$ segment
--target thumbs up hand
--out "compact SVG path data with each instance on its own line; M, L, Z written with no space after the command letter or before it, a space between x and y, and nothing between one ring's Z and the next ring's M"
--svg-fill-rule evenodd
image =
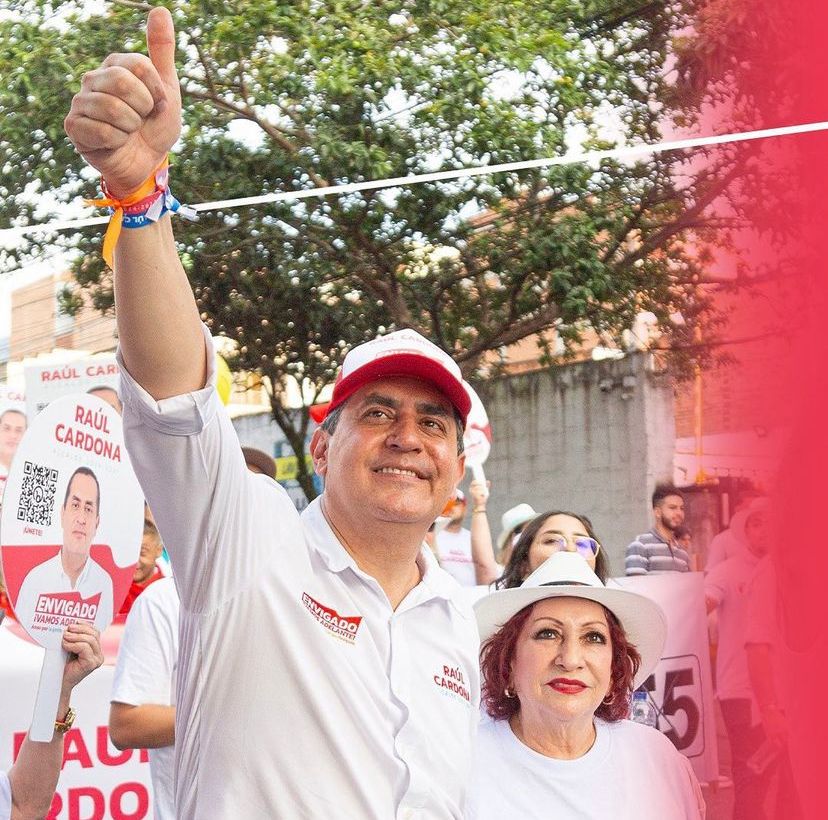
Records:
M138 54L111 54L100 68L89 72L83 78L80 92L73 99L71 109L64 122L67 135L87 162L101 172L109 190L115 197L122 198L136 190L164 159L178 138L181 130L181 97L175 65L175 34L171 15L167 9L158 7L150 11L147 23L147 41L149 57Z

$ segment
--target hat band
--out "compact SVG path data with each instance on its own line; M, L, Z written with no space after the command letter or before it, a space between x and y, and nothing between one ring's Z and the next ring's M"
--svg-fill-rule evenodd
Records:
M539 585L539 587L558 586L592 586L583 582L575 581L559 581L547 582Z

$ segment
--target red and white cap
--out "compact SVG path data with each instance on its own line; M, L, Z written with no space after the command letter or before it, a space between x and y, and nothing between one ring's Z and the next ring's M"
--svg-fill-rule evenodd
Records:
M383 377L408 377L422 380L431 384L446 396L459 413L464 424L471 408L471 400L464 386L460 368L450 356L416 331L404 328L355 347L346 355L334 385L333 394L330 403L314 405L310 409L311 417L318 423L322 422L328 413L337 407L363 386Z

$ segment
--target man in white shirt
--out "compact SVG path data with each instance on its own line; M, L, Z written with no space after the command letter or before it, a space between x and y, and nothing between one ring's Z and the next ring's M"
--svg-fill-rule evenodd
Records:
M117 749L148 748L153 794L154 820L175 820L173 776L174 763L176 674L178 665L179 601L173 578L165 578L150 586L136 601L128 617L120 645L113 683L109 721L110 738ZM248 471L276 478L275 460L257 448L243 447L242 451Z
M173 780L175 727L175 696L178 647L179 602L173 578L164 578L148 587L136 600L128 616L119 649L111 696L109 727L111 740L118 749L133 748L148 748L153 792L154 817L158 820L175 820Z
M49 811L60 773L63 757L64 737L76 716L70 704L71 693L78 683L104 662L97 631L86 623L71 624L65 631L62 641L62 649L70 654L65 664L55 723L55 732L50 742L33 742L26 736L20 748L16 761L7 774L0 770L0 820L11 820L45 817Z
M111 578L105 570L90 557L90 549L99 524L100 486L95 473L87 467L78 467L70 477L61 509L61 521L63 540L60 552L54 557L33 568L22 582L15 607L18 622L29 632L60 631L71 621L86 621L101 631L108 626L113 617L113 591ZM44 606L43 598L62 603L62 607Z
M401 331L354 348L345 359L322 424L310 441L315 470L325 481L325 492L299 516L288 495L271 478L247 472L234 429L216 394L213 349L176 250L168 217L122 232L114 252L125 436L132 460L170 554L180 598L180 644L176 709L176 811L179 818L295 817L364 820L461 818L478 716L479 682L477 632L471 610L457 599L458 587L423 546L424 536L463 476L462 428L471 405L457 365L442 351L412 331ZM101 172L112 197L129 197L154 175L180 133L180 97L174 61L175 36L168 10L152 9L147 34L150 57L111 54L102 68L88 73L66 120L67 133L84 156Z

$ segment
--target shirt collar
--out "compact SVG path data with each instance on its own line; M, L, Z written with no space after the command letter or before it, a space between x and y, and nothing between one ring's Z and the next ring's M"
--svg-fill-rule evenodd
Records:
M321 495L310 503L301 514L302 521L308 546L318 554L330 571L339 573L349 568L359 571L356 563L336 536L329 524L322 511L321 502Z
M367 577L336 536L322 511L320 496L310 503L301 515L308 546L319 556L331 572L339 573L351 568L358 576ZM442 569L428 546L423 544L416 559L421 576L420 582L408 595L416 595L416 603L423 603L433 598L440 598L450 602L462 615L469 617L469 612L459 604L460 591L456 582L449 574Z
M650 531L653 536L660 542L672 547L677 545L671 539L667 540L659 533L655 527Z
M70 587L74 590L78 589L88 576L90 570L91 556L88 556L80 573L74 585L72 585L68 575L65 571L62 562L62 548L56 557L61 576L61 578L66 580Z

